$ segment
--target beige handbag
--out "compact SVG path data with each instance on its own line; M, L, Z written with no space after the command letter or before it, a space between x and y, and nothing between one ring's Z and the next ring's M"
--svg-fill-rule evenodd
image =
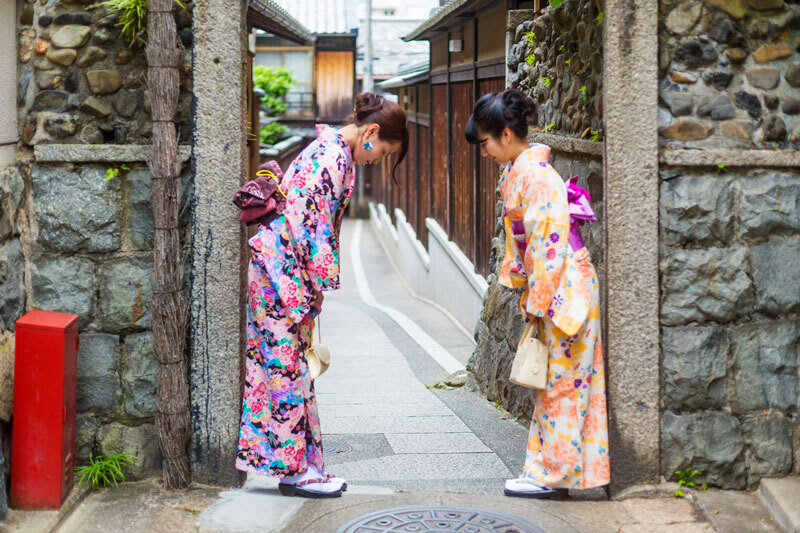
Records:
M322 374L329 368L331 355L329 349L320 343L314 345L313 338L313 330L312 332L311 344L306 351L306 359L311 379L314 380ZM321 328L318 314L318 320L317 327L319 340L321 341Z
M539 340L534 329L534 323L540 324L541 320L537 318L529 321L520 340L513 363L509 380L514 384L537 389L546 389L549 357L549 350L546 344Z

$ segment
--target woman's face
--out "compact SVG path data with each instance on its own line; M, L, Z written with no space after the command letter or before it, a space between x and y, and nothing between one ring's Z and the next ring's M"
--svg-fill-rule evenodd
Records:
M378 124L370 124L365 126L360 136L353 155L354 163L363 165L376 163L380 161L388 154L395 153L400 149L401 145L400 141L390 142L379 138L378 134L380 127ZM370 150L363 147L368 141L371 146Z
M514 156L511 147L512 140L514 135L509 128L505 128L499 137L496 138L489 134L478 130L480 140L479 144L482 156L490 158L499 164L505 164L511 162Z

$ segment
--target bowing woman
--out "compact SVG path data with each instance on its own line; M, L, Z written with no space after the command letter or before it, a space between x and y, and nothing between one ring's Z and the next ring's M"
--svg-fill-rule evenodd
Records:
M258 232L249 242L252 253L248 274L249 300L247 331L246 373L236 468L243 471L280 478L279 489L283 495L312 497L337 497L346 489L346 482L325 472L321 432L313 381L309 374L305 353L310 344L314 318L321 310L324 291L339 289L339 233L343 215L354 187L356 164L376 163L389 154L396 154L393 173L408 151L408 135L405 112L396 104L372 93L363 93L357 97L350 123L338 130L326 125L317 125L317 139L299 154L284 175L280 187L286 198L285 212L266 225L260 225Z
M482 155L507 166L501 176L499 186L503 202L506 237L505 254L498 278L500 284L510 288L524 288L520 304L524 319L541 321L539 337L550 349L546 389L536 391L524 469L520 477L506 481L505 495L562 500L570 488L589 488L608 484L610 480L604 368L600 331L600 307L597 276L578 229L581 220L595 220L588 202L589 194L575 184L575 177L566 184L548 161L550 149L547 145L527 143L528 121L537 119L535 103L519 90L484 95L477 101L467 128L467 141L480 146Z

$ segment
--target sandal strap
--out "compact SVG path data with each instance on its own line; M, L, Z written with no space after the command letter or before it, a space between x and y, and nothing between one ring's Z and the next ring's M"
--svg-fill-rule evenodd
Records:
M319 483L323 484L328 482L330 478L315 478L297 482L299 483L293 484L296 486L305 486L310 484Z

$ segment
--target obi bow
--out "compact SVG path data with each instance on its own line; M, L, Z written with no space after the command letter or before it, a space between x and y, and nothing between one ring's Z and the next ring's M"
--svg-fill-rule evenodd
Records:
M284 212L286 205L285 195L280 186L280 181L283 176L283 173L276 161L270 161L260 166L255 180L249 181L235 194L233 202L240 210L240 220L247 225L256 224L268 224L271 220Z
M587 190L577 185L577 175L567 180L567 190L570 218L570 230L569 241L574 251L584 247L579 227L586 222L593 222L598 221L590 204L591 196Z

